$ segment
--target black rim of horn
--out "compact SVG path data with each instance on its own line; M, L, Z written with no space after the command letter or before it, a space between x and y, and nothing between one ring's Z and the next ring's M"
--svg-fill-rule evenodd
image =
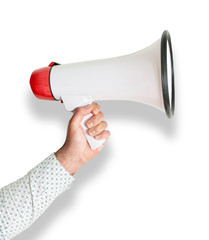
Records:
M175 92L174 75L173 56L172 48L171 39L169 32L167 30L163 32L161 39L161 74L162 86L163 98L165 110L166 113L169 118L172 118L174 114L175 104ZM168 74L168 64L171 64L171 74L170 78L171 80L171 85L170 83L171 90L169 94L169 88L168 83L169 79ZM167 54L169 50L170 57L170 61L171 62L167 63Z

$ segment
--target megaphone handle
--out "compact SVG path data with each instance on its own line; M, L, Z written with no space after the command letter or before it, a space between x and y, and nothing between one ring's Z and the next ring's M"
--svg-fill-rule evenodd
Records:
M62 96L61 99L64 104L67 111L73 111L78 107L84 106L92 103L93 101L92 97L88 96ZM94 150L102 145L105 141L105 139L96 140L96 139L88 134L88 129L85 124L86 122L93 114L89 113L91 114L85 115L81 123L81 125L83 129L87 140L91 148Z
M102 145L105 141L105 139L99 139L97 140L93 137L88 134L88 129L85 124L92 115L93 117L93 114L89 113L91 114L89 114L85 116L84 117L81 123L81 125L83 129L87 140L92 150L94 150Z

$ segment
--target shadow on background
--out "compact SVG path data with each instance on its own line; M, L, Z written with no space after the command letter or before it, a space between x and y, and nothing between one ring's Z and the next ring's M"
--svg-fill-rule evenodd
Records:
M70 212L71 208L73 208L76 203L76 191L80 191L80 190L84 184L88 183L88 179L98 174L101 169L107 164L112 151L111 147L108 143L103 149L101 153L85 165L75 174L76 180L71 189L60 195L44 214L29 228L15 238L17 240L36 240L41 236L46 229L49 229L54 220L66 210ZM120 121L121 119L127 121L127 124L132 121L137 121L141 124L147 124L154 128L157 128L165 134L169 138L175 135L175 131L177 122L176 120L169 120L164 113L160 112L160 111L146 105L134 102L122 101L96 101L99 103L107 121L116 120ZM59 121L65 129L66 121L72 116L64 108L60 102L52 101L47 101L36 99L31 93L27 94L26 107L30 109L31 114L38 119L54 119L54 121Z
M146 124L151 127L159 129L164 133L170 137L176 132L177 118L171 119L171 120L167 118L166 114L152 107L140 103L128 101L108 101L95 101L100 104L102 112L103 112L107 121L116 120L120 121L121 119L127 121L127 124L131 122L136 121L140 124ZM50 101L42 100L35 98L31 92L26 94L27 98L25 102L31 113L35 118L47 120L48 119L61 122L59 124L66 124L66 122L72 115L71 111L70 113L66 111L64 105L59 102L61 101ZM66 127L65 125L62 127Z

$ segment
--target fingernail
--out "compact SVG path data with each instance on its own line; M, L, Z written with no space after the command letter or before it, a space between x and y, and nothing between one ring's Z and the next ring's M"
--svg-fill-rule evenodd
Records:
M89 133L90 135L94 135L95 131L94 130L90 130Z
M87 125L89 128L93 126L93 122L88 122Z

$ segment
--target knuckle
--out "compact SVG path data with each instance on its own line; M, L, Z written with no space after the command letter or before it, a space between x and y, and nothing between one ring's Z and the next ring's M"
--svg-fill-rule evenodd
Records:
M100 132L105 131L103 130L107 127L107 123L104 121L102 121L102 122L94 127L93 126L94 131L98 134L100 133L103 134Z
M100 111L100 106L97 102L96 105L96 106Z
M106 130L105 130L99 135L101 135L101 139L102 138L108 139L110 135L110 132Z
M108 125L106 121L103 121L103 125L106 129Z
M96 116L92 116L88 121L89 122L93 122L94 124Z
M94 102L93 101L93 106L94 108L98 108L99 110L100 107L98 103Z
M101 118L103 119L104 118L104 114L101 112L99 113Z
M98 125L94 127L96 133L99 134L100 133L102 129L101 125Z
M103 115L100 111L99 114L95 116L92 117L92 122L95 124L99 123L103 118Z

